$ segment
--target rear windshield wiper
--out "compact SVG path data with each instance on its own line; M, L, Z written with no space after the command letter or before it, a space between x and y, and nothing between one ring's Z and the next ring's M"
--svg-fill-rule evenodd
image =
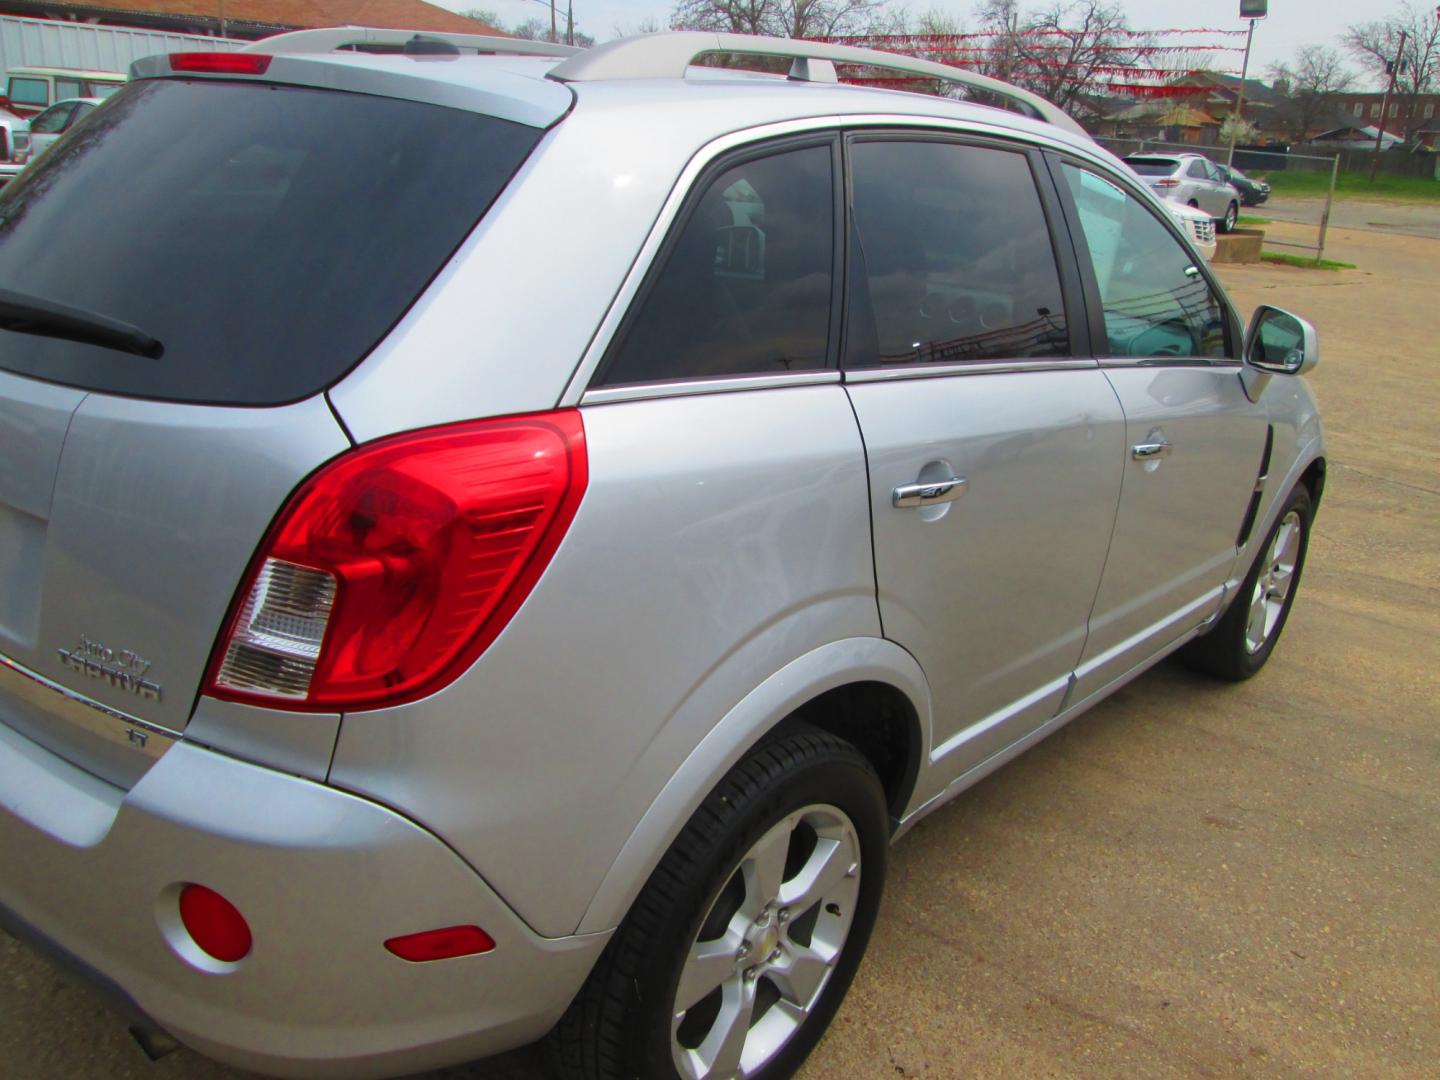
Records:
M103 346L153 359L161 357L164 351L162 343L132 324L79 308L5 289L0 289L0 329Z

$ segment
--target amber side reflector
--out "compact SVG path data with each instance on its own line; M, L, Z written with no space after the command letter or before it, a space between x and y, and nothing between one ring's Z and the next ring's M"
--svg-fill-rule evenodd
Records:
M384 942L387 951L409 962L423 962L483 953L494 949L496 943L485 931L474 925L461 925L392 938Z

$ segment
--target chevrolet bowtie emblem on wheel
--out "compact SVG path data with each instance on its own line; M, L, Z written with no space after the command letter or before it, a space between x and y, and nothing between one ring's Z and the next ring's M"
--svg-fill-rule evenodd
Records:
M72 649L61 648L57 650L62 663L73 670L103 681L119 689L131 692L143 700L157 702L161 701L161 685L145 678L152 663L129 650L113 650L82 635L79 645Z

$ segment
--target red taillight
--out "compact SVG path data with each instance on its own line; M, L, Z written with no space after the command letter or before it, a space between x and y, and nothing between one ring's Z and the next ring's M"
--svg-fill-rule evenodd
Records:
M447 426L388 438L347 453L324 466L297 490L280 514L237 595L230 619L212 659L205 692L214 696L282 708L339 711L395 705L430 694L464 671L499 634L542 574L576 512L588 481L583 426L578 410L563 411Z
M1156 188L1171 188L1179 186L1181 181L1174 178L1167 178L1156 181Z
M170 67L173 72L242 75L262 75L266 73L272 57L265 54L186 52L169 53Z
M383 944L391 953L410 962L423 962L488 952L495 947L495 941L478 926L464 925L428 931L389 939Z
M230 902L218 893L202 885L188 884L181 890L178 901L181 920L187 932L198 947L214 959L227 963L235 963L247 956L252 946L252 935L246 920Z

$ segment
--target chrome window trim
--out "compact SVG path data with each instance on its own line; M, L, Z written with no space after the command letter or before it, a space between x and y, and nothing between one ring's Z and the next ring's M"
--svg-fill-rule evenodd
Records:
M817 371L693 380L625 385L598 388L586 391L580 400L579 405L591 405L665 397L745 391L778 387L841 383L841 376L837 370Z
M125 747L154 761L164 755L180 738L177 733L130 715L52 681L5 655L0 653L0 695L18 698L93 735Z
M1097 358L1100 368L1161 367L1186 367L1239 369L1244 366L1242 361L1226 357L1213 357L1179 356L1170 358L1150 356L1141 357L1102 356Z
M1021 132L1011 127L974 120L903 114L847 114L814 116L771 123L727 133L701 146L682 168L623 281L556 405L566 407L617 399L597 397L615 390L629 392L637 388L627 387L587 389L592 378L699 175L719 156L757 142L789 136L864 128L883 129L906 128L993 138L1025 147L1062 150L1082 157L1085 152L1067 140L1050 140L1038 133ZM645 397L663 396L662 385L675 394L677 387L693 385L688 381L649 386ZM718 381L734 382L734 377L721 377ZM683 392L700 393L712 391L697 389ZM1095 162L1106 167L1102 156ZM815 374L837 374L830 371Z
M937 377L1073 370L1092 370L1098 366L1094 358L1068 358L964 363L936 365L909 364L872 368L846 369L845 378L846 383L863 383Z

